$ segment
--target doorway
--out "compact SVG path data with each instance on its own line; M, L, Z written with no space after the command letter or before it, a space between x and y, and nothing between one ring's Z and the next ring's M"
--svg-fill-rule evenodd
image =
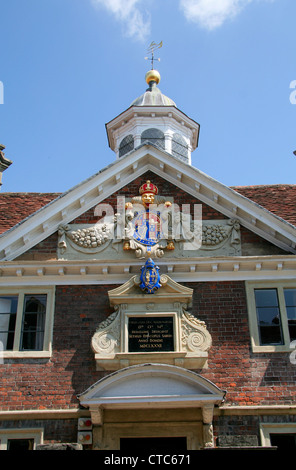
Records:
M136 451L140 453L145 452L154 452L158 451L171 453L172 451L174 452L187 451L187 437L150 437L142 438L136 437L138 438L120 438L120 450L126 452Z

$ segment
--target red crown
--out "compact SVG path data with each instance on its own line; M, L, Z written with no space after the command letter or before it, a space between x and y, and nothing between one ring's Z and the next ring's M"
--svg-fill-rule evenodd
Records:
M152 193L156 195L158 194L158 188L148 180L147 182L142 185L139 189L139 194L141 195L145 193Z

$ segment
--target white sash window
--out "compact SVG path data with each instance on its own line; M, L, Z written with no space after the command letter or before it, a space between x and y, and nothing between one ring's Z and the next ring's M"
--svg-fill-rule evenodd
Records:
M252 345L255 352L265 352L288 351L295 348L296 332L296 285L295 281L287 281L275 282L259 282L255 283L251 282L246 282L246 288L248 303L249 321Z
M7 292L0 291L0 349L3 357L17 357L29 355L35 357L47 355L51 352L51 338L53 314L54 291L52 288L36 289L12 289Z

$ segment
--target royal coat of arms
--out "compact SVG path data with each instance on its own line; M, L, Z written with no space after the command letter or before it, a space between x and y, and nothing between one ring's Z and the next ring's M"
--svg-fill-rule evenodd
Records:
M126 213L126 222L124 250L136 250L136 257L149 257L153 256L160 257L163 255L163 249L174 250L174 245L171 235L171 202L159 197L158 194L158 188L149 180L141 186L139 190L139 196L134 197L131 202L126 203L125 207Z
M192 256L192 253L196 253L200 256L208 256L209 252L218 251L224 255L239 254L241 245L239 221L235 219L215 220L202 222L201 213L201 204L196 204L193 209L194 218L191 211L180 210L179 206L175 204L173 196L169 199L159 195L157 186L149 180L140 186L138 195L132 197L127 201L123 196L119 196L115 213L113 206L108 206L107 215L98 219L97 223L93 225L61 225L58 232L59 236L58 246L60 258L72 256L74 260L79 252L81 257L89 256L95 259L108 255L113 259L114 253L121 258L122 251L126 254L131 250L138 259L161 258L167 252L176 257ZM106 210L106 204L98 205L95 209L95 216Z

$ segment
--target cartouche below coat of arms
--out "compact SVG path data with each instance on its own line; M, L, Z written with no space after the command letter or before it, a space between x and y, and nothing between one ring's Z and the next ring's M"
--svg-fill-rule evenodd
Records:
M140 288L145 292L149 294L152 294L156 292L161 286L160 282L160 278L159 267L155 265L154 261L150 258L149 258L141 269L140 282Z

